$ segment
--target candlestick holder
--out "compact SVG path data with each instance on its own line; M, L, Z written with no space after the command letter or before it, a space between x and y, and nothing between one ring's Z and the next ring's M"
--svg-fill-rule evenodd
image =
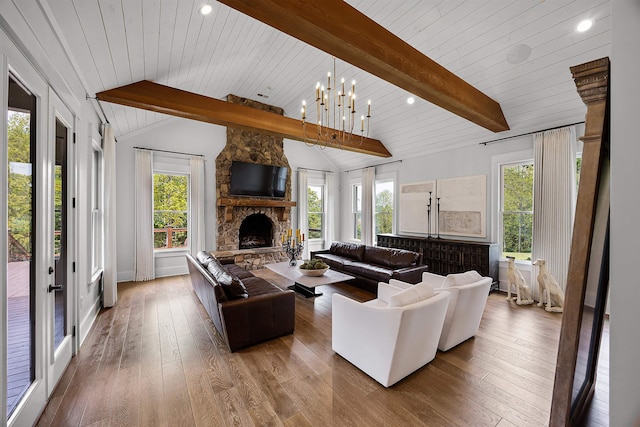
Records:
M282 245L283 250L287 255L289 259L289 265L294 267L297 263L297 259L301 254L304 248L304 242L299 242L294 244L291 240L285 240Z
M437 239L440 239L440 197L437 197L436 216L436 223Z
M429 192L429 198L427 208L427 212L428 232L428 237L429 239L432 237L431 234L431 207L432 203L431 202L432 198L431 196L432 192L430 190Z

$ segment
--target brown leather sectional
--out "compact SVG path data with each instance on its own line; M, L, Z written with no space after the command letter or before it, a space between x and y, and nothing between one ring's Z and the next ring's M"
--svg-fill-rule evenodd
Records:
M273 284L232 263L224 265L205 251L201 251L194 257L189 254L186 255L193 289L209 315L219 333L225 340L231 352L281 336L293 333L295 321L295 295L293 291L284 290Z
M416 252L398 249L343 242L334 242L329 249L320 251L311 252L311 258L320 258L333 269L355 277L354 281L350 283L375 293L379 282L388 283L391 278L414 284L420 282L424 271L428 271L428 265L421 265L421 254Z

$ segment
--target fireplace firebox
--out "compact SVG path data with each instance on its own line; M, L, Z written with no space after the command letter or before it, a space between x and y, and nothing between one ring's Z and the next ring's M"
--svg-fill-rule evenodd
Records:
M251 249L259 247L268 247L272 246L273 240L273 224L270 218L266 215L262 213L256 213L247 216L242 222L239 228L239 249Z

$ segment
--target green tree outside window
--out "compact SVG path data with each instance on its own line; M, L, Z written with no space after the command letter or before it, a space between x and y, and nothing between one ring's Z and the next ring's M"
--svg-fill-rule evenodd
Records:
M307 205L308 227L308 239L319 239L323 238L324 213L323 210L323 186L317 185L309 185L307 191Z
M506 165L502 167L503 201L502 211L503 251L503 256L513 256L517 259L531 260L533 228L533 193L534 171L532 163L514 165Z
M391 233L393 232L393 224L394 202L393 188L394 184L393 181L387 181L385 182L376 182L376 189L375 212L375 228L376 234Z
M353 238L358 240L362 240L362 200L361 198L362 188L361 184L355 184L352 188L352 195L353 197L352 202L353 224Z
M154 249L182 248L187 247L188 241L188 177L184 175L175 175L155 173L153 177L154 181Z
M7 220L10 238L14 239L18 246L31 256L32 198L32 175L30 133L31 117L29 113L9 111L7 121L8 153L9 168L7 184L8 188L8 216Z

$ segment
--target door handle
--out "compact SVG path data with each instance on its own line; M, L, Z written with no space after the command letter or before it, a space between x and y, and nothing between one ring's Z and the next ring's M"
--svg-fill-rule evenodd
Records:
M57 290L62 290L62 285L49 285L48 290L49 294L50 293Z
M53 274L54 270L54 268L50 266L48 270L48 274L50 275Z

